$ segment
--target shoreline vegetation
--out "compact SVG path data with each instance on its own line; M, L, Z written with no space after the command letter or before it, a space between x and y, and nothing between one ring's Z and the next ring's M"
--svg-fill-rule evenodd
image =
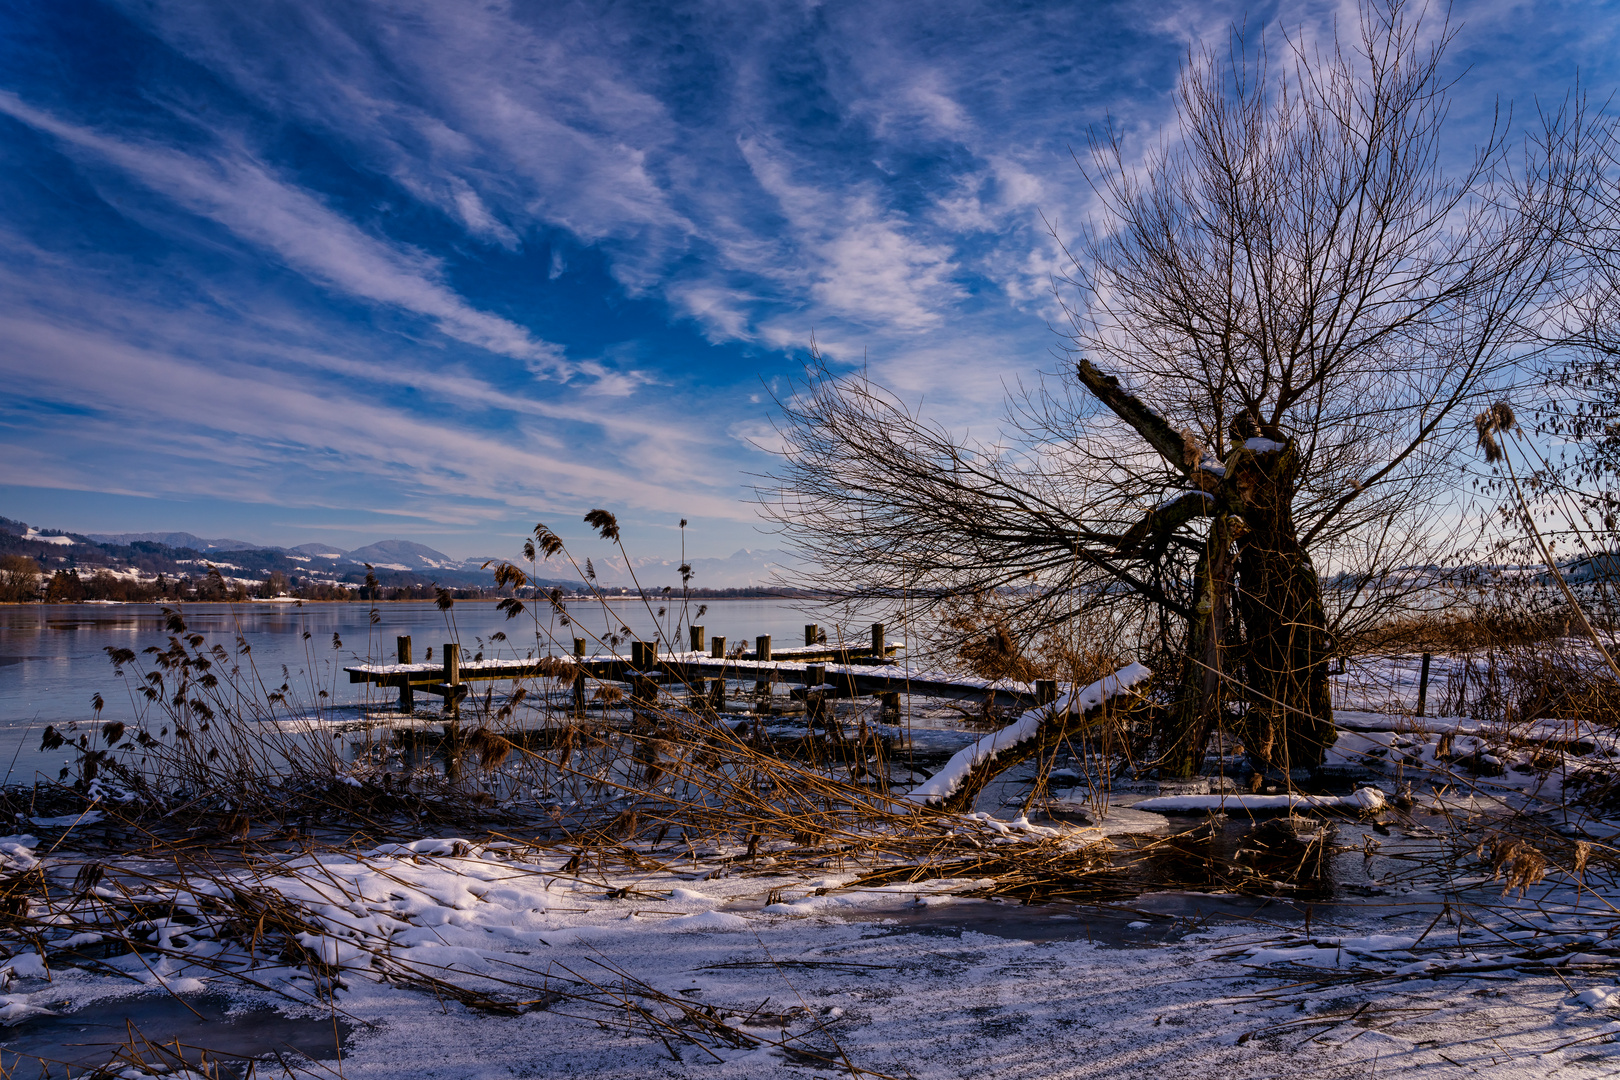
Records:
M0 606L25 606L59 604L162 604L169 601L192 603L406 603L436 601L440 593L430 586L425 590L384 590L385 595L367 598L364 587L348 590L346 595L303 595L288 593L272 596L226 594L218 597L191 595L178 596L158 595L137 598L109 597L92 594L93 580L85 582L87 595L73 598L47 599L44 595L27 599L0 599ZM690 589L684 594L691 599L818 599L817 594L802 590L762 588ZM559 598L566 601L642 602L662 599L662 592L625 590L616 592L604 590L598 595L585 592L562 593ZM507 597L491 589L466 588L443 590L457 602L498 604ZM520 596L524 599L545 599L545 594L526 590Z
M79 534L35 529L22 522L0 516L0 604L90 602L145 603L282 601L325 602L416 602L437 600L442 594L463 601L498 600L511 591L492 586L488 570L476 559L455 565L447 556L416 545L405 556L425 554L434 561L431 568L414 569L362 560L358 557L396 544L392 540L347 555L308 553L313 549L241 548L207 550L136 538L126 544ZM605 585L591 578L589 590L570 580L532 579L516 594L527 600L553 594L572 599L599 595L608 599L654 599L673 591L673 587ZM809 595L802 590L767 585L715 588L693 586L688 575L683 575L682 594L697 599L752 598L800 598Z
M861 693L839 662L761 668L745 641L705 640L704 606L660 589L605 592L543 524L516 560L491 567L505 629L471 639L448 589L435 596L452 638L410 696L395 682L362 691L360 716L337 711L343 664L315 659L290 671L260 653L240 629L205 632L175 603L144 642L126 637L104 648L119 695L95 693L82 719L44 728L39 749L64 756L56 779L0 791L19 833L0 842L0 1018L66 1027L138 1003L222 993L292 1015L353 1018L367 1033L332 1032L330 1046L357 1076L379 1057L393 1076L404 1029L520 1017L524 1049L567 1045L569 1061L615 1059L634 1069L584 1075L648 1075L659 1057L724 1064L747 1057L761 1077L807 1066L852 1078L961 1075L893 1060L889 1028L912 1022L892 996L853 1011L846 979L929 978L923 998L954 1001L981 956L935 976L924 934L870 935L874 919L1004 933L982 936L1048 965L1056 926L1075 979L1146 961L1177 986L1202 1043L1237 1048L1269 1076L1301 1032L1375 1016L1379 1049L1436 1042L1460 1056L1479 1028L1521 1060L1608 1038L1620 940L1610 900L1620 882L1620 763L1612 680L1566 617L1528 612L1522 580L1480 597L1470 618L1420 612L1345 644L1334 687L1341 721L1328 761L1311 775L1274 774L1230 726L1218 731L1192 783L1167 775L1152 719L1174 684L1112 658L955 656L957 670L1023 659L1037 704L952 708L908 662L906 693ZM214 1027L191 1036L197 1069L151 1050L169 1036L128 1022L127 1075L219 1075ZM626 598L645 604L658 629L650 643L623 626L596 637L591 607ZM1132 1046L1158 1045L1160 1000L1127 985ZM1511 1032L1495 1013L1450 1007L1486 979L1514 1010ZM265 1051L249 1075L329 1075ZM1158 915L1144 906L1172 893L1196 894L1201 910ZM532 584L546 568L575 566L581 578L568 592ZM595 510L586 521L623 551L616 518ZM462 690L490 662L524 669ZM995 1029L1007 1052L1026 1049L1028 1030ZM1155 948L1093 954L1096 940ZM794 958L784 1006L782 956ZM693 647L662 656L658 640Z
M920 1074L892 1060L885 1031L904 1017L888 999L851 1011L845 979L916 978L924 935L885 935L882 957L861 922L925 919L956 909L969 929L1040 919L1042 938L997 948L1049 949L1055 919L1069 920L1075 973L1100 972L1091 939L1157 947L1108 954L1108 970L1146 958L1185 984L1202 1041L1243 1050L1271 1074L1300 1032L1376 1016L1363 1042L1400 1023L1409 1043L1442 1041L1451 1055L1495 1015L1449 1007L1486 980L1518 1010L1510 1041L1518 1057L1604 1039L1620 948L1612 906L1620 859L1612 685L1564 620L1525 618L1512 590L1495 617L1392 622L1334 678L1343 721L1329 765L1311 778L1269 775L1229 729L1213 741L1196 783L1164 776L1146 718L1167 696L1149 672L1035 670L1068 691L1018 714L962 712L944 746L946 705L842 692L834 678L789 686L711 641L737 667L717 681L618 633L587 641L587 606L627 595L514 597L541 567L573 561L557 536L538 525L520 560L494 567L508 630L468 643L448 594L437 600L458 639L452 684L476 668L458 649L481 644L501 659L549 654L525 676L496 684L395 710L391 689L364 698L367 720L336 719L337 664L280 673L242 636L209 639L175 605L150 640L105 648L113 676L131 689L129 712L97 693L84 720L44 728L40 747L67 756L57 780L0 792L20 831L0 845L0 961L7 1015L37 1023L78 1023L134 989L148 999L222 992L302 1015L353 1017L397 1041L407 1018L446 1025L520 1016L535 1046L566 1042L574 1056L616 1054L646 1076L659 1056L721 1062L748 1055L772 1076L786 1063L861 1078ZM664 641L703 643L702 615L646 589ZM1413 707L1412 647L1441 649L1429 714ZM224 1075L160 1061L130 1024L130 1075ZM1194 892L1228 916L1153 914L1146 895ZM334 1051L351 1063L398 1048L333 1030ZM263 1075L313 1076L319 1070L265 1054ZM767 1007L782 992L782 956L792 956L792 1004ZM932 999L958 996L949 972L924 988ZM617 668L591 667L583 652L631 656ZM618 522L596 510L590 522L617 544ZM1021 1050L1029 1035L1011 1026L994 1036ZM1155 1044L1159 1026L1135 1022L1133 1039ZM1246 1009L1209 1009L1211 987ZM1138 996L1125 999L1140 1017L1163 1012Z

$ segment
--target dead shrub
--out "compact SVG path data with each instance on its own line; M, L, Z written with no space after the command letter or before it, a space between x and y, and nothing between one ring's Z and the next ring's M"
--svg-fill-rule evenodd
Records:
M1527 841L1499 835L1486 842L1482 842L1476 853L1482 856L1489 845L1489 864L1493 872L1492 881L1503 880L1503 896L1516 889L1523 895L1529 888L1545 879L1550 863L1543 853Z

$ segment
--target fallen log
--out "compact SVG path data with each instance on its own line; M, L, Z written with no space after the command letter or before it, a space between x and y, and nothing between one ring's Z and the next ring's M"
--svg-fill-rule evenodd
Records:
M932 778L909 793L907 799L953 812L969 810L987 782L1006 770L1056 747L1062 740L1098 722L1109 709L1128 709L1139 705L1151 670L1139 663L1133 663L1083 688L1060 696L1052 702L1026 711L1016 720L957 752Z

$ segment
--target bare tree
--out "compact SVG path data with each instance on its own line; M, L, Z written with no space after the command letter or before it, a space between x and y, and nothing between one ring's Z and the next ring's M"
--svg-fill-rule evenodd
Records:
M1180 676L1161 721L1161 766L1183 776L1197 770L1209 732L1228 704L1253 759L1279 770L1316 767L1333 736L1326 666L1334 640L1372 580L1413 557L1435 503L1446 495L1477 404L1506 385L1536 348L1568 256L1584 121L1578 112L1546 116L1534 134L1515 140L1504 117L1456 174L1443 168L1441 139L1449 97L1441 60L1453 33L1392 2L1364 4L1355 33L1318 48L1286 35L1283 65L1234 35L1228 51L1190 56L1177 89L1178 137L1134 164L1124 139L1110 129L1094 136L1081 168L1103 211L1071 251L1071 271L1062 284L1071 375L1047 382L1019 401L1005 445L967 445L859 376L837 377L817 363L800 393L784 402L784 462L764 500L785 531L823 567L817 582L865 600L903 596L926 605L966 591L998 595L1028 635L1100 606L1125 607L1175 648ZM1330 616L1318 567L1351 573Z
M1553 530L1556 539L1571 541L1581 553L1608 552L1620 551L1620 122L1611 122L1596 133L1586 174L1577 186L1580 227L1573 243L1577 253L1574 271L1565 279L1560 317L1550 329L1548 352L1532 413L1542 434L1554 436L1558 448L1552 460L1529 460L1527 485L1555 505L1568 528ZM1486 446L1489 464L1501 456ZM1612 576L1612 565L1603 567Z
M19 555L0 556L0 602L23 602L38 599L41 571L37 562L30 557Z

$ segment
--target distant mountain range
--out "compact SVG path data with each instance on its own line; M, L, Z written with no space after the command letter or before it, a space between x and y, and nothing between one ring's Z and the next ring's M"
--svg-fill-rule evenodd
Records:
M188 556L203 555L224 571L263 577L265 573L311 574L340 581L362 579L368 563L385 584L432 582L449 586L488 585L491 576L484 564L499 559L495 555L459 560L420 543L390 538L348 551L319 541L291 547L268 546L230 538L207 539L188 532L99 533L79 534L37 528L0 516L0 539L41 551L50 562L114 567L139 565L151 570L158 564L186 567ZM772 585L774 576L797 565L792 555L786 551L741 549L724 558L692 558L692 588L723 589ZM628 568L621 558L615 557L593 563L599 585L631 587L638 581L643 588L681 587L678 559L636 559ZM560 564L540 584L578 586L567 563Z
M695 588L740 588L767 585L779 578L788 576L801 563L791 552L773 549L757 550L742 548L725 558L695 558L688 560L692 570L691 586ZM633 561L634 577L643 587L656 588L666 585L680 586L679 562L675 560L648 558ZM605 584L631 586L632 578L621 559L613 559L596 564L599 578Z
M264 546L240 540L228 539L206 540L188 532L146 532L138 533L102 534L98 533L84 534L87 539L103 544L125 546L137 543L153 543L174 548L185 548L200 552L263 549Z

